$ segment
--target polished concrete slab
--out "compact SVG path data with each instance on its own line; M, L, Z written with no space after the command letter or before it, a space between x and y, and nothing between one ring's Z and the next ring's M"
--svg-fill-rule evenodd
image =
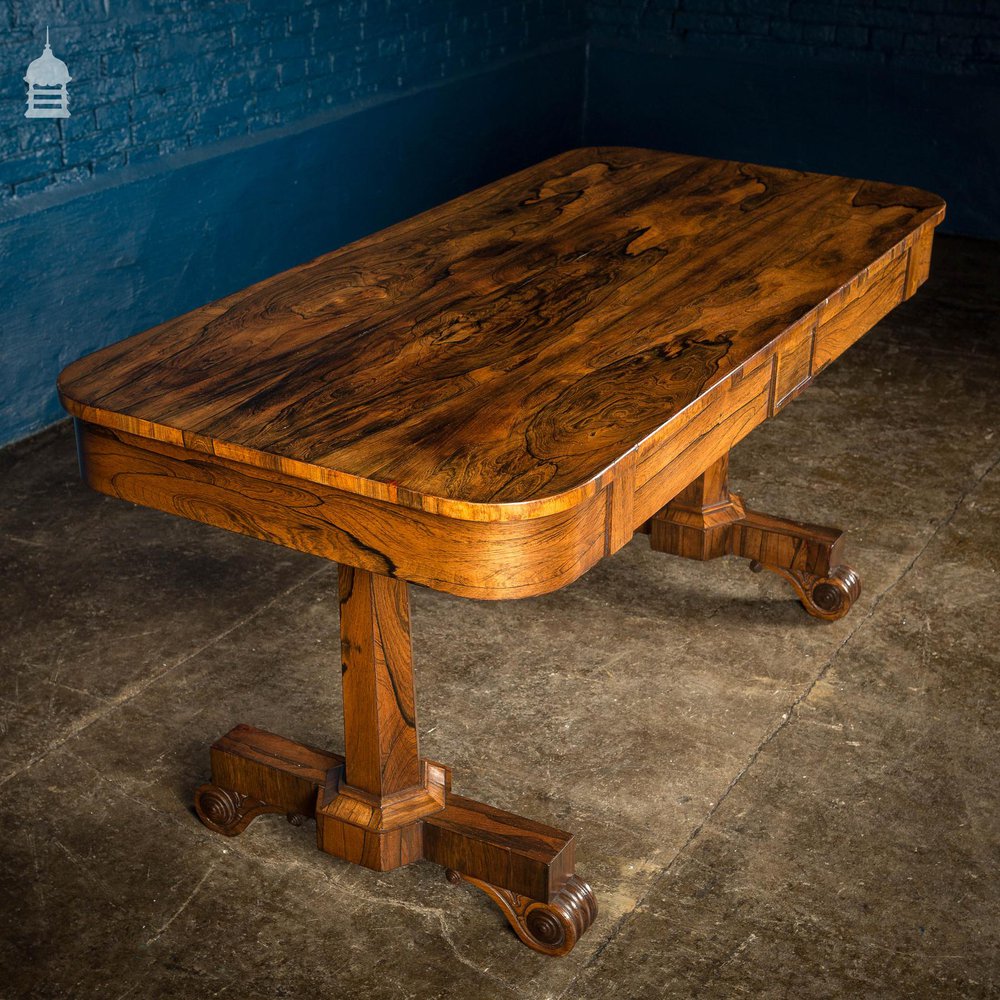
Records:
M577 833L578 866L602 904L598 921L569 957L552 961L524 949L486 898L425 863L381 876L316 853L312 831L266 816L233 841L209 833L191 814L191 792L208 774L207 744L240 720L338 750L341 744L335 567L309 557L90 494L79 482L67 426L0 454L0 576L5 614L0 657L0 997L689 997L1000 997L999 653L1000 479L1000 246L941 238L929 284L830 369L803 397L736 448L731 473L749 502L761 509L846 528L865 591L850 617L830 625L807 618L781 580L729 560L702 565L652 553L642 537L562 592L520 602L474 602L415 588L412 595L422 751L453 765L457 790Z

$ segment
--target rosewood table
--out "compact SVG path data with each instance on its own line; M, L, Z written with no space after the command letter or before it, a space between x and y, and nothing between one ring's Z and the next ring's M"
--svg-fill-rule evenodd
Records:
M926 279L942 201L912 188L629 148L575 149L77 361L59 377L61 400L77 422L82 475L93 489L338 562L345 756L240 724L211 746L212 780L194 793L198 816L212 831L235 836L262 812L315 818L320 850L381 872L425 858L490 894L526 945L549 954L566 954L589 927L598 910L592 890L575 872L572 835L453 793L449 767L420 757L414 697L407 582L475 598L501 599L543 594L568 584L642 530L656 550L701 559L733 553L787 578L810 615L831 620L846 614L859 592L859 579L843 561L840 532L750 511L727 485L728 450L753 428L785 407L820 371Z

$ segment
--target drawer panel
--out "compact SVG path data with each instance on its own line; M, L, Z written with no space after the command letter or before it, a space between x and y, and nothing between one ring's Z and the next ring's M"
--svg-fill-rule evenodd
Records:
M878 274L871 275L860 286L856 295L840 310L831 314L828 306L821 314L822 319L817 328L813 362L814 375L842 353L904 299L907 258L905 254L887 263Z
M777 413L810 383L814 332L812 323L808 328L795 336L778 354L773 407L773 412Z

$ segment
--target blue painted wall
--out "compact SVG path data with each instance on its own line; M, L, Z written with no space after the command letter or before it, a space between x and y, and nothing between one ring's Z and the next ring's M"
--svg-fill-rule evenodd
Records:
M615 0L588 3L590 44L585 137L588 142L627 143L916 185L940 193L950 203L944 230L993 239L1000 238L1000 0Z
M53 385L60 367L80 356L580 141L642 145L918 184L947 197L949 230L1000 239L1000 0L367 0L12 0L0 11L0 444L28 435L62 417ZM24 120L24 66L39 54L45 22L51 24L53 49L70 65L71 120Z

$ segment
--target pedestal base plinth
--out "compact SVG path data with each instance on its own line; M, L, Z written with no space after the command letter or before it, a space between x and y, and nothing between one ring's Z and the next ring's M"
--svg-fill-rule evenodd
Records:
M589 886L574 873L574 846L571 834L452 793L450 768L423 759L421 786L381 801L344 783L345 758L245 725L237 726L211 746L212 781L196 790L195 807L199 817L208 828L231 837L243 832L258 815L283 812L291 819L316 818L318 849L347 861L383 872L423 859L445 867L451 880L464 880L483 890L496 902L522 941L534 950L554 956L568 953L596 917L597 903Z

